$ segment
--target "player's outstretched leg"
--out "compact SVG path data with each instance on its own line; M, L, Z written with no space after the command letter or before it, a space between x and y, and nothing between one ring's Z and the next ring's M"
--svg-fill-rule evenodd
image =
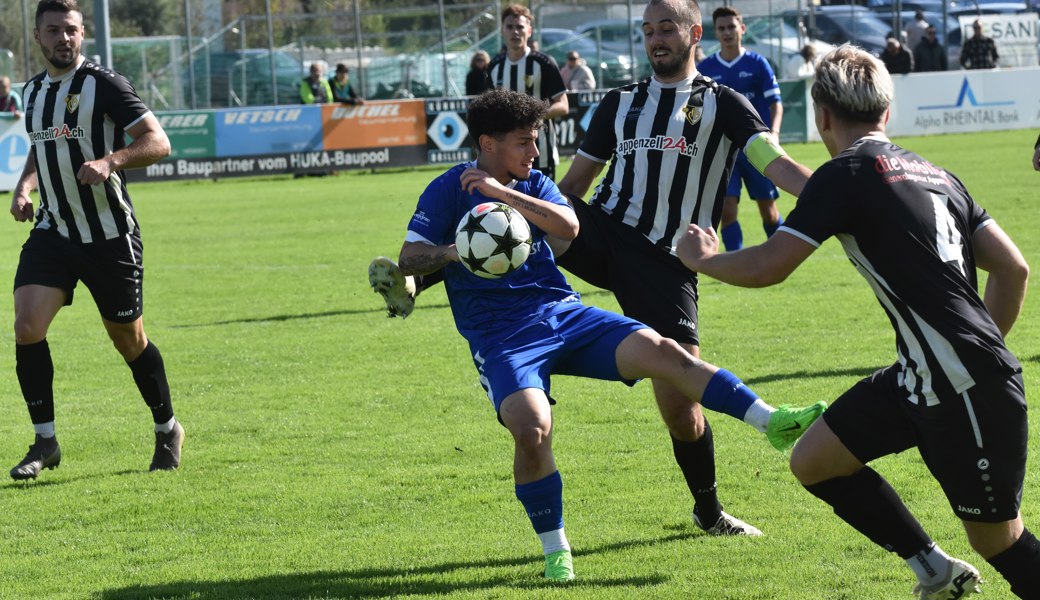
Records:
M616 349L618 371L626 379L650 378L666 382L675 387L690 402L698 402L705 408L731 416L750 425L767 436L771 444L780 451L787 450L824 412L827 403L821 401L807 407L784 406L778 409L764 402L734 374L705 362L693 356L674 341L663 337L648 328L629 334Z
M369 283L373 290L382 295L386 305L388 317L400 316L404 319L411 314L414 309L416 293L414 277L403 275L398 265L389 258L381 256L374 259L370 264L368 270Z

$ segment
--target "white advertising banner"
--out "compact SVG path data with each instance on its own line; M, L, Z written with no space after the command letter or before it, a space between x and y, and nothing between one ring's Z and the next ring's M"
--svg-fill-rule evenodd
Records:
M1037 67L1040 61L1040 20L1035 12L1020 14L998 14L974 16L973 15L959 17L962 40L967 40L974 35L973 26L974 21L979 20L982 26L983 35L992 38L995 44L999 58L998 63L1000 67Z
M22 119L0 118L0 192L10 191L15 188L29 154L30 145L28 136L25 130L25 124Z
M887 128L890 136L907 136L1020 129L1040 129L1040 67L1008 69L953 71L935 73L919 73L894 77L895 89L895 100Z

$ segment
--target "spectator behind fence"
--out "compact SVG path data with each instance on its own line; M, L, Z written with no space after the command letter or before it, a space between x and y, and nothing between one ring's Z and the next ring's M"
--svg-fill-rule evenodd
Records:
M882 52L880 57L884 64L890 74L907 74L913 71L913 58L909 51L895 37L891 37L886 40L886 49Z
M333 94L329 83L323 76L324 69L320 63L312 63L310 66L310 75L302 80L300 84L300 99L303 104L315 104L328 103L332 102Z
M351 84L349 74L349 67L344 63L337 63L334 76L328 79L328 83L331 93L332 101L345 104L354 105L364 104L364 99L358 96Z
M9 78L5 76L0 76L0 118L11 119L19 119L22 114L22 105L20 96L11 90L11 83Z
M567 62L560 70L564 83L568 90L576 91L585 90L592 90L596 89L596 82L593 73L584 60L576 50L571 50L567 56Z
M960 59L961 66L966 69L991 69L996 67L999 57L994 40L984 35L981 20L975 20L972 26L975 34L963 44Z
M490 56L486 51L480 50L473 55L470 65L470 70L466 77L465 88L467 96L474 96L479 95L492 87L487 70L488 65L490 62Z
M923 38L929 25L925 18L923 10L916 9L913 22L908 23L905 29L906 39L906 47L911 50L915 49Z
M923 38L914 49L913 53L914 71L919 72L944 71L949 67L945 48L937 39L935 26L928 25Z
M789 59L786 66L785 74L788 79L797 79L810 78L814 75L816 63L818 62L818 58L815 47L810 44L805 44L800 51Z

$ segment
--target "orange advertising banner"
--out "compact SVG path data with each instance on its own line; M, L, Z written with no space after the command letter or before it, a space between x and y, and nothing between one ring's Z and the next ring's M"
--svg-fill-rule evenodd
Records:
M396 146L426 145L426 118L424 100L404 100L370 101L360 105L331 104L322 106L323 145L325 150L373 148Z

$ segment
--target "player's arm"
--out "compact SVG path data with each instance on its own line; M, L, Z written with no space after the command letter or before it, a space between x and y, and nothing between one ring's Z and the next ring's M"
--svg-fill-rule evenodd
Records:
M1029 274L1029 267L1020 251L1007 234L994 221L976 232L971 239L978 267L989 273L984 293L984 302L994 321L1002 333L1006 337L1019 316L1025 298Z
M566 116L570 110L568 98L566 92L562 92L551 100L547 113L547 118L560 118Z
M785 154L775 159L766 166L762 173L778 187L794 196L799 196L812 173L810 169L795 161Z
M426 242L416 242L406 241L403 245L399 257L398 264L403 275L425 275L439 270L451 262L458 262L459 258L455 245L436 245Z
M774 137L779 141L783 114L783 107L782 102L778 100L778 101L772 103L769 108L770 114L771 131Z
M530 222L551 236L565 240L573 240L578 235L578 223L576 215L571 208L524 194L501 184L486 172L473 166L464 171L461 177L462 188L470 194L477 190L484 196L498 200L515 208Z
M773 184L796 197L800 195L807 181L812 174L811 170L790 158L779 144L778 137L771 133L755 135L744 149L749 160L755 168L769 179ZM774 103L774 107L780 103Z
M817 247L784 230L780 230L761 244L732 252L718 253L719 241L713 228L705 230L692 223L677 245L676 253L685 266L693 271L707 275L725 283L742 287L766 287L783 282Z
M81 166L77 174L77 178L83 185L96 185L105 182L113 171L145 167L154 163L170 154L171 148L167 135L153 114L149 113L126 130L132 139L131 143L125 147L97 160L86 162Z
M595 161L579 153L574 158L571 166L564 177L558 184L559 189L566 195L579 198L583 198L599 175L605 165Z
M10 211L16 221L24 222L33 219L33 204L30 195L37 186L37 174L35 160L35 146L30 148L25 165L14 190Z

